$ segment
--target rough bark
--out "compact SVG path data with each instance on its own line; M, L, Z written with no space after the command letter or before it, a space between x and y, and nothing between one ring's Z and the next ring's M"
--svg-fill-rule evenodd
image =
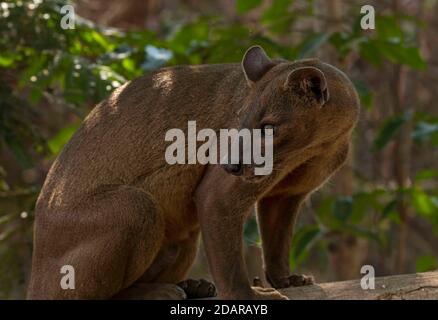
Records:
M290 288L282 290L282 293L286 295L293 300L317 300L321 299L326 300L438 300L438 271L423 273L391 276L375 278L375 290L363 290L360 283L360 279L338 282L318 284L310 286Z

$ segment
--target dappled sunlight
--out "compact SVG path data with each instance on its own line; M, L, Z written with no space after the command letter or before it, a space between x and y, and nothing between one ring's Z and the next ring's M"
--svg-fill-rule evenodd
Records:
M153 88L156 89L160 89L162 93L162 94L166 95L170 93L172 89L174 81L172 76L173 74L172 70L168 69L170 70L166 70L159 72L152 77L153 84Z

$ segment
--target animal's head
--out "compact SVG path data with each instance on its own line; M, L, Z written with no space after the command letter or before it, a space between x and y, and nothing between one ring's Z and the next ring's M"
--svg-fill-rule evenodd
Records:
M291 159L311 148L336 143L337 139L344 138L349 135L357 120L359 112L359 104L358 97L353 85L346 75L334 67L315 59L292 62L281 60L271 60L260 46L255 46L248 49L244 56L242 63L242 68L250 88L249 93L239 114L239 128L258 129L273 129L273 156L274 170L280 170L287 166ZM249 176L253 174L253 170L249 170L252 166L236 165L229 165L224 168L232 174Z

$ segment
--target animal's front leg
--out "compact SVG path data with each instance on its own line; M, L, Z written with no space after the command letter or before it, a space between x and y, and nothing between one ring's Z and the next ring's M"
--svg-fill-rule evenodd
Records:
M291 196L287 195L278 195L264 198L259 201L257 209L258 221L261 234L264 258L264 266L267 279L274 288L284 288L292 286L299 286L313 284L313 277L309 276L295 274L291 274L289 264L289 256L291 243L295 221L297 217L300 205L304 198L304 195Z
M248 212L254 204L257 190L254 186L250 187L238 178L227 174L218 166L210 166L196 192L196 204L204 242L211 272L217 288L220 298L227 299L286 299L281 294L273 289L253 288L250 285L243 256L243 225Z

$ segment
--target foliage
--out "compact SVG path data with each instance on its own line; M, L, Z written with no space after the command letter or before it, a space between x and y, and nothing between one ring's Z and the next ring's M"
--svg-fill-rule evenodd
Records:
M23 170L36 166L38 162L53 159L69 139L90 107L104 98L115 88L127 81L164 65L238 62L247 47L256 43L262 45L271 56L293 60L314 56L323 48L333 50L341 62L354 53L377 69L386 64L403 65L416 70L425 70L427 66L416 45L417 35L412 31L422 24L410 16L399 16L386 13L377 17L377 31L372 33L361 31L359 9L352 17L349 29L334 32L306 30L298 42L286 43L280 39L293 32L298 22L314 16L313 1L300 1L300 6L294 6L299 1L287 0L274 0L267 6L262 6L263 1L236 0L237 20L230 21L218 16L200 16L195 20L171 25L163 35L146 30L125 32L99 26L80 18L73 31L60 28L60 8L68 2L64 0L20 0L2 0L0 4L0 131L1 147L11 152ZM395 188L384 188L362 178L357 192L350 196L320 196L314 211L313 224L298 228L292 244L291 264L294 268L303 263L312 251L324 246L325 240L333 233L349 234L368 239L383 247L387 246L390 226L399 223L397 204L407 198L413 211L431 223L438 235L438 186L430 181L437 179L438 171L424 170L417 174L412 186L403 190ZM13 288L25 281L25 272L20 259L29 251L34 200L41 185L8 184L7 173L0 165L0 280L0 298L11 296ZM402 126L411 120L414 125L412 140L419 145L438 146L438 119L426 114L412 111L387 118L376 132L372 152L378 153L388 147ZM38 119L51 112L46 105L56 105L72 116L59 127L47 129ZM373 105L373 94L364 78L357 77L353 79L367 113ZM422 271L436 267L436 256L422 256L417 259L417 270ZM251 242L259 242L255 221L251 220L245 229L245 238ZM3 205L3 200L14 198L18 194L28 195L25 202L18 201L11 207ZM255 10L261 11L257 27L244 21Z

